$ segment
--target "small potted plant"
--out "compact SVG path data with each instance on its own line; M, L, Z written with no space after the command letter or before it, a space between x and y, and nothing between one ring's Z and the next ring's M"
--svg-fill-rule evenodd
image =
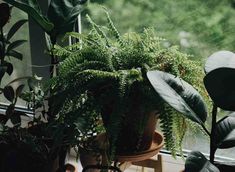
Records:
M62 61L59 66L59 73L52 84L53 92L56 98L57 108L62 108L65 99L69 102L73 102L75 97L85 96L83 107L85 111L79 111L87 115L87 109L91 113L102 119L107 138L106 143L106 152L111 160L117 155L129 155L136 154L150 149L156 126L156 120L159 116L165 138L167 148L175 152L175 141L181 146L181 141L185 131L186 122L184 118L162 101L160 97L154 90L147 77L147 72L156 69L174 74L183 78L201 90L199 79L202 73L197 63L188 59L187 55L182 53L175 47L163 47L164 40L157 37L155 33L152 29L146 29L142 34L134 33L128 33L120 35L107 13L108 27L104 27L97 24L87 15L88 20L92 27L89 34L70 33L68 35L82 40L82 46L80 43L64 48L57 46L54 53L59 56ZM177 127L173 127L173 119L177 119L180 129Z
M210 153L209 160L200 152L196 151L189 154L185 164L185 171L195 172L204 171L215 172L219 171L223 172L234 171L235 167L232 162L219 162L215 160L215 154L217 149L223 149L235 147L234 130L235 132L235 123L234 112L218 120L217 119L217 109L220 108L227 111L234 111L235 109L234 103L235 97L234 93L235 87L235 67L234 69L235 61L235 54L228 51L220 51L211 55L207 60L205 66L205 71L206 75L204 78L204 84L213 102L212 116L211 127L211 131L208 130L203 123L206 121L206 115L205 106L197 91L191 86L180 78L177 78L172 75L166 73L162 73L158 71L149 72L148 76L155 89L162 98L170 105L190 119L201 126L210 139ZM158 82L161 77L162 81Z
M60 170L64 171L65 156L70 147L78 144L81 138L80 133L81 128L87 124L84 119L79 120L76 116L72 118L61 118L53 109L54 101L48 99L48 94L50 97L50 88L44 89L38 77L24 77L17 80L27 79L27 81L20 85L15 89L10 85L12 82L1 88L1 92L10 103L6 109L6 113L0 116L0 135L1 153L0 161L1 171L39 171L52 172ZM72 31L78 15L81 12L83 5L86 1L72 1L68 0L64 1L50 1L47 16L43 15L37 1L25 1L5 0L10 4L28 13L34 20L47 34L48 49L51 56L52 67L50 71L52 77L56 74L58 61L51 51L59 38L68 31ZM0 37L0 55L1 59L0 74L0 80L5 73L11 74L13 70L13 65L4 59L9 55L22 60L22 54L16 51L15 48L25 42L25 40L20 40L12 42L11 38L26 21L22 20L13 25L7 34L3 33L2 27L6 24L10 16L10 8L8 4L1 4L0 17L0 26L1 30ZM26 101L31 115L28 115L27 111L18 111L15 107L18 97L20 97ZM21 125L23 115L30 120L26 126ZM12 126L5 124L10 121L14 124ZM23 89L25 85L28 85L29 90Z
M1 151L0 164L0 171L9 171L14 170L17 165L20 169L26 162L25 157L33 157L32 155L33 153L28 151L30 146L26 144L23 140L25 135L25 131L20 128L21 124L21 116L27 116L26 113L16 110L16 105L17 101L23 90L25 86L25 82L21 80L29 79L31 77L24 77L15 79L7 84L3 86L3 80L5 75L11 76L14 70L13 66L7 58L15 58L22 61L23 55L15 49L27 41L25 40L13 40L14 36L19 29L28 21L26 20L20 20L15 23L7 32L4 27L9 21L11 14L11 7L5 3L1 3L0 6L0 72L1 90L0 94L6 98L10 103L6 108L5 114L0 114L0 147ZM25 156L20 158L22 163L16 163L15 159L19 154L20 150L22 155L24 153ZM11 85L16 82L20 82L16 88ZM35 151L35 155L34 159L37 160L37 152ZM17 139L17 137L21 137L21 139ZM29 140L33 138L28 137Z

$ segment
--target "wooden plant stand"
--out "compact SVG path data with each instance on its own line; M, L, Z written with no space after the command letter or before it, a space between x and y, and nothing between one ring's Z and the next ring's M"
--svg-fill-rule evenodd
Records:
M141 171L144 172L146 172L146 167L149 168L155 169L154 170L154 172L163 172L162 159L162 155L158 154L157 157L157 159L151 158L144 160L136 162L125 162L119 165L119 169L122 171L123 171L129 167L129 166L134 165L142 167Z
M143 171L144 171L144 167L153 168L155 172L162 172L162 156L160 155L157 156L157 160L152 158L153 156L157 155L164 144L163 137L159 132L155 131L154 138L152 142L151 146L148 150L129 155L116 155L116 159L113 166L99 165L89 165L85 167L84 166L83 172L84 172L89 169L107 169L120 172L125 170L126 169L131 165L135 165L143 167L142 170ZM103 157L103 160L105 161Z

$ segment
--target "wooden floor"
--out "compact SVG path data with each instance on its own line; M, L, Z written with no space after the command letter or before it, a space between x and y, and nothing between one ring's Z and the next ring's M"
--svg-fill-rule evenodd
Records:
M163 167L163 171L161 172L179 172L184 169L184 161L180 158L175 159L168 155L162 155L163 162L162 167ZM150 168L143 168L139 166L133 165L130 166L130 167L125 170L125 172L154 172L154 169ZM74 157L70 157L67 161L72 164L77 168L77 171L75 172L80 172L82 171L82 167L79 161L77 162ZM158 157L153 157L153 159L156 159Z

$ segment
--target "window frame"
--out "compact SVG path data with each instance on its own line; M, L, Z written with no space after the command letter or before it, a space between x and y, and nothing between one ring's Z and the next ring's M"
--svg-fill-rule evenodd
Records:
M36 74L38 76L43 77L45 81L46 80L50 78L50 65L51 61L49 55L46 54L45 51L47 49L46 44L45 32L39 27L31 17L28 17L29 37L30 52L32 65L32 75ZM33 111L28 109L27 107L16 105L15 111L16 110L17 111L26 113L29 117L33 117ZM48 9L49 0L46 0L42 1L38 1L43 12L44 13L46 13L47 7ZM81 16L79 13L78 20L75 26L75 31L81 33L82 29L81 20ZM0 114L5 114L7 108L9 104L1 102L0 103ZM216 156L216 160L228 161L229 160L235 160L231 158L222 156ZM172 154L168 151L164 149L163 148L160 152L160 153L166 155L170 155ZM192 150L183 150L183 157L186 158L187 156L191 151ZM70 37L69 44L73 43L77 40L72 40ZM210 156L207 154L203 154L207 157ZM177 156L181 156L181 155L177 153Z

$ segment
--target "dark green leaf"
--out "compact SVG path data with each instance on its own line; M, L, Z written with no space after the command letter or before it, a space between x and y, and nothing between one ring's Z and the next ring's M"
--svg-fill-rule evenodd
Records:
M17 58L17 59L22 60L23 59L23 55L20 53L14 50L12 50L8 52L7 51L6 55Z
M205 72L208 73L216 69L221 68L235 68L235 54L233 52L227 51L217 51L219 52L214 53L209 57L208 58L205 64Z
M235 113L234 113L230 115L232 116L228 116L224 118L219 121L218 122L216 126L215 138L217 147L220 148L230 148L235 146Z
M4 130L4 125L0 123L0 133L1 135Z
M9 118L13 115L15 106L14 104L10 104L7 108L6 113L7 118Z
M26 42L28 41L25 40L19 40L15 41L11 43L8 45L6 53L7 53L21 45Z
M0 40L0 58L3 58L5 50L4 49L3 44ZM0 34L0 38L1 40L1 36Z
M16 126L20 126L21 124L21 120L20 113L19 113L15 111L11 116L10 119L13 125Z
M84 129L88 126L85 124L87 124L85 119L82 117L77 117L76 121L75 119L73 123L75 125L77 130L80 131L86 130ZM73 114L74 116L76 113ZM77 113L78 114L78 111Z
M27 116L27 117L29 116L25 113L20 111L16 111L15 110L14 115L23 116Z
M6 85L8 85L12 84L12 83L24 80L28 80L28 79L33 77L29 76L23 76L25 77L20 77L15 79L11 81Z
M202 153L195 151L196 152L191 152L188 156L185 163L185 171L188 172L219 172L218 168L208 161Z
M220 68L213 70L206 75L204 79L204 84L211 98L216 106L221 108L225 110L234 111L235 111L235 78L235 69L231 68Z
M54 26L53 25L42 13L37 0L4 0L8 3L20 9L25 12L35 20L44 31L48 33L52 30Z
M4 75L7 70L7 67L5 66L0 66L0 81L1 81Z
M27 81L28 86L31 92L33 90L34 86L34 79L33 78L29 78Z
M6 67L7 65L7 70L5 71L9 74L7 75L11 75L13 71L13 65L10 63L5 63Z
M16 90L16 97L19 97L21 94L25 85L23 84L22 84L18 86Z
M6 123L8 119L6 115L0 114L0 123L5 124Z
M10 8L8 4L4 3L0 3L0 28L2 28L8 21L10 17Z
M189 84L181 79L170 74L160 71L151 71L147 73L147 76L150 82L156 91L167 103L178 111L185 115L185 116L193 121L203 125L207 117L207 110L204 102L202 98L198 92Z
M50 102L49 106L50 110L48 110L52 113L49 115L53 116L56 116L59 112L61 109L63 105L63 100L65 100L67 95L66 92L59 92L59 93L52 95L49 97L49 104Z
M57 36L61 34L63 34L67 32L71 32L77 19L79 13L82 11L83 7L84 6L80 5L82 3L78 0L62 0L64 1L58 0L51 0L48 11L48 16L49 20L53 23L55 27L54 26L53 34Z
M20 20L14 24L10 29L7 35L7 40L9 41L20 28L29 20Z
M3 91L5 98L11 102L13 102L14 98L15 93L14 95L14 88L13 90L12 86L7 86L3 88L5 89Z

